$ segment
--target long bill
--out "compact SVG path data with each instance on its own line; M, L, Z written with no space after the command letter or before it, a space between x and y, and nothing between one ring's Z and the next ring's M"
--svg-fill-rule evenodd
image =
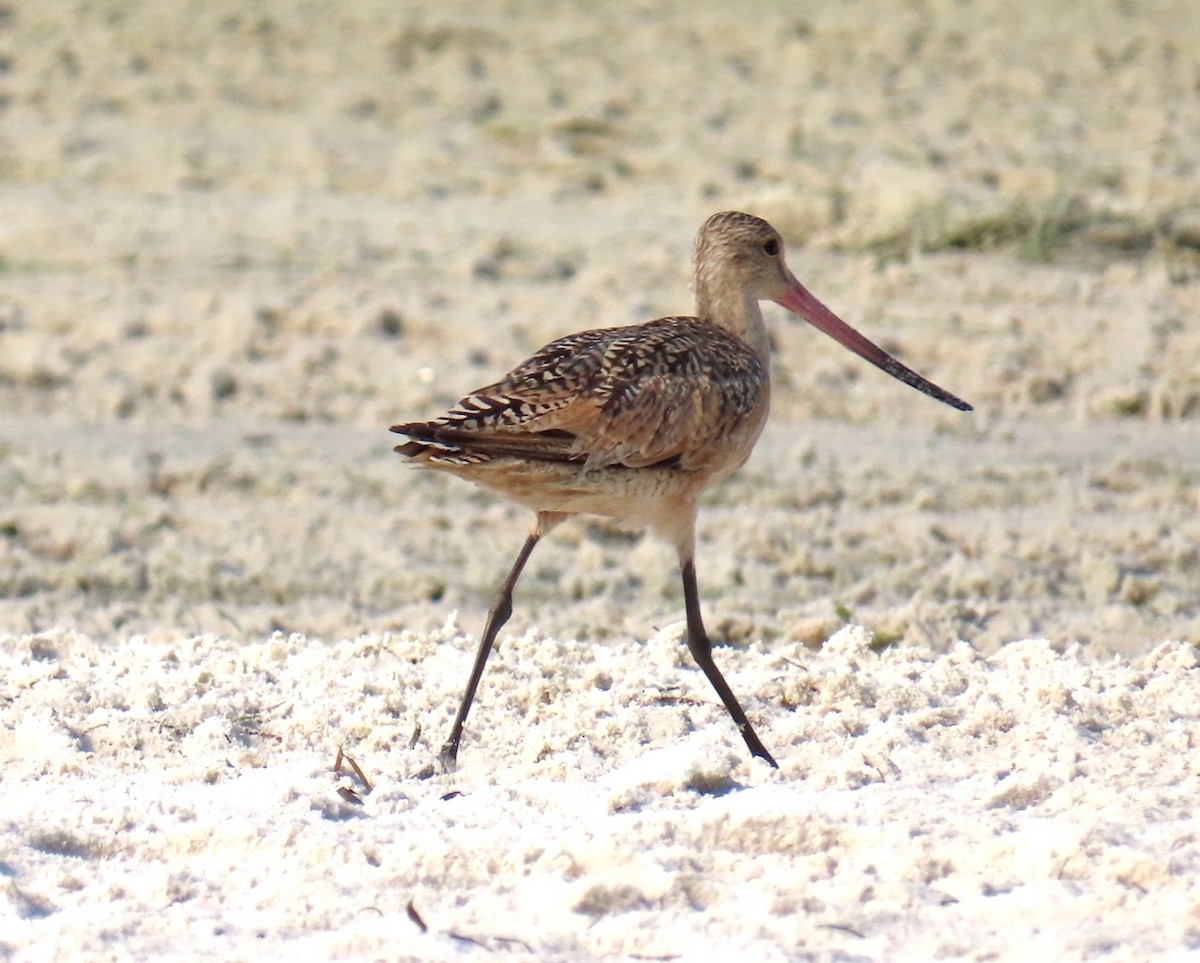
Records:
M786 292L782 297L775 299L777 303L811 324L825 334L890 375L933 398L962 411L973 410L971 405L913 371L837 317L794 278L790 276Z

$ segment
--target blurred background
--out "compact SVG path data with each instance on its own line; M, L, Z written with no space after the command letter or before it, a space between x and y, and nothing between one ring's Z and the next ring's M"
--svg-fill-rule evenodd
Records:
M508 2L483 11L478 3L0 2L0 626L12 633L70 626L103 638L302 631L332 639L440 626L455 609L474 632L529 520L459 481L410 472L390 450L389 424L431 415L562 333L690 311L688 257L697 226L716 209L750 209L781 228L797 276L845 319L977 408L962 416L902 387L776 311L773 418L750 465L713 495L701 517L700 580L713 631L734 643L793 638L817 645L847 619L871 627L879 644L992 647L1030 635L1134 654L1168 638L1200 639L1200 14L1190 1L1051 6L1035 2L634 3ZM566 527L534 557L512 623L585 639L643 636L683 615L670 552L591 520Z

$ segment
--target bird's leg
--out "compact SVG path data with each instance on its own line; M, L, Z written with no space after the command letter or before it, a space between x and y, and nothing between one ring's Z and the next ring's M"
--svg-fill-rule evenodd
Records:
M449 737L439 754L439 760L447 770L454 767L466 720L496 636L512 614L512 591L525 565L540 537L540 533L535 530L527 538L510 571L500 587L491 606L469 679Z
M512 592L534 548L542 536L552 529L565 517L552 513L539 513L536 526L526 540L507 576L499 588L489 612L469 680L454 722L449 738L440 751L437 759L444 770L448 771L454 768L458 750L468 714L497 634L512 614Z
M714 662L711 652L711 643L702 622L694 563L691 557L681 556L680 564L683 584L687 627L687 644L692 656L716 691L736 725L751 753L765 761L774 768L779 768L777 763L761 742L742 708Z

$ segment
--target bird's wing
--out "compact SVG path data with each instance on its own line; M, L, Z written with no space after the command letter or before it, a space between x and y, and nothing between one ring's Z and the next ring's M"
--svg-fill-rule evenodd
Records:
M433 422L397 427L401 432L417 438L416 428L427 438L484 456L501 455L547 460L585 461L590 468L617 464L638 467L678 461L685 467L689 453L700 451L760 405L766 388L766 369L745 344L712 325L692 318L668 318L638 326L585 331L550 343L503 378L462 398L454 408Z
M764 401L767 383L765 367L745 344L711 324L688 318L669 318L638 327L635 336L616 339L608 346L606 361L593 387L593 416L577 434L590 465L621 464L638 467L676 460L686 469L692 456L704 453L713 441L728 434Z

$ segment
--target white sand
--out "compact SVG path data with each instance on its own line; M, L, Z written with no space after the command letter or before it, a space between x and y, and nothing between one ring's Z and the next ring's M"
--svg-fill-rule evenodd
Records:
M1198 786L1200 595L1200 19L1191 0L1068 8L1032 1L711 5L469 2L115 4L0 2L0 958L26 959L276 958L1111 959L1200 958ZM689 244L704 216L725 207L754 210L781 226L798 276L841 315L978 408L968 417L932 403L775 312L772 419L751 463L707 499L700 521L699 581L719 660L782 770L754 763L679 641L680 589L669 551L596 522L569 522L536 551L480 693L456 775L415 779L446 735L490 596L530 520L462 483L405 470L385 427L434 413L561 333L686 311ZM357 760L374 789L331 771L340 746Z
M863 629L845 628L815 654L797 645L719 653L737 690L772 696L749 704L782 769L751 762L671 628L645 642L595 646L526 634L499 650L456 775L415 780L429 749L409 747L415 725L432 736L445 730L469 640L451 624L432 636L368 636L330 646L283 634L244 645L209 636L166 647L135 638L110 647L72 633L3 639L2 744L6 906L3 943L20 959L147 958L161 955L451 959L463 954L466 937L494 950L540 958L804 958L1145 959L1200 951L1199 690L1194 646L1163 644L1140 663L1097 663L1039 642L1013 643L988 660L962 644L941 657L904 647L875 654ZM330 771L340 745L354 756L374 790ZM425 933L406 914L411 904L428 927ZM359 792L361 803L339 797L339 786Z

